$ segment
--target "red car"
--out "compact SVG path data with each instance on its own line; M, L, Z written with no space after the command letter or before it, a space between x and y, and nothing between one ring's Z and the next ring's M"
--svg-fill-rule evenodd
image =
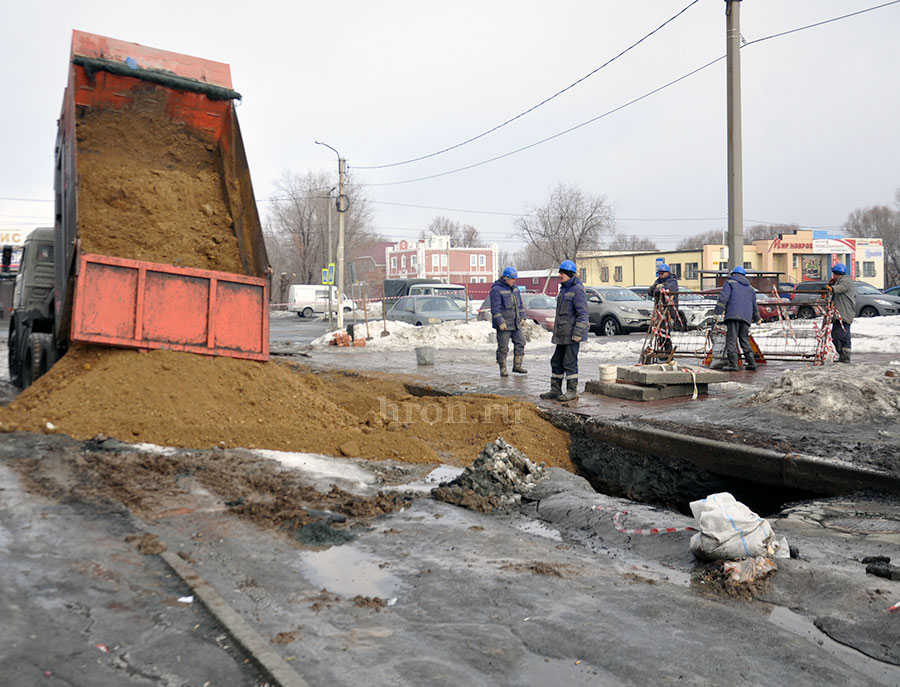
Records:
M525 317L552 332L555 319L556 302L554 298L542 294L526 292L522 294L523 302L525 309ZM478 320L491 321L490 297L488 296L478 309Z
M782 310L781 317L793 319L797 317L798 311L798 307L791 304L791 299L776 297L773 295L764 293L754 289L757 297L757 303L762 321L764 322L775 321L779 319L779 308ZM712 299L717 299L718 295L721 291L721 286L703 291L703 294Z

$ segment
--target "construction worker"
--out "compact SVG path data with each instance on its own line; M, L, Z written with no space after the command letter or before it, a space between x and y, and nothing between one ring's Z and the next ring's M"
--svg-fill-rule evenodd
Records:
M569 401L577 399L578 379L578 353L580 342L587 336L589 329L589 314L586 293L582 282L576 277L577 269L576 264L570 260L564 260L559 267L560 282L552 341L557 346L551 358L551 390L540 394L541 398ZM565 377L567 385L566 391L562 392L562 382Z
M737 346L739 342L749 370L757 370L755 356L749 340L749 329L751 322L756 323L761 320L755 290L748 280L743 266L738 265L732 269L729 277L724 283L714 310L716 316L724 315L726 327L726 338L725 347L727 364L720 369L724 371L736 371L738 360Z
M677 329L682 329L682 323L678 311L678 299L679 287L677 278L672 274L668 265L661 262L657 267L657 279L648 289L647 295L656 303L660 303L666 307L671 324ZM666 293L662 293L664 288Z
M839 317L832 322L832 340L839 357L837 362L851 363L851 336L850 327L856 312L856 306L855 302L856 290L855 283L847 274L847 270L845 264L837 263L832 268L832 277L825 288L831 292L831 301L838 311Z
M510 338L514 344L513 372L523 374L528 372L523 366L525 339L522 329L525 321L525 310L521 293L515 283L517 272L514 267L509 266L504 269L500 278L493 283L490 292L490 302L493 327L496 331L497 345L496 357L499 367L501 377L508 377L507 360Z

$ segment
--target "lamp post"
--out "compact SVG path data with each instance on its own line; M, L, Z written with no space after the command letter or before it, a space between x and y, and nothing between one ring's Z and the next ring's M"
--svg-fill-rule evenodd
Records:
M344 214L349 208L349 200L344 194L344 181L346 161L335 148L323 142L315 141L316 144L325 146L334 152L338 157L339 187L339 193L336 203L336 208L339 215L339 224L337 250L337 266L338 270L337 281L337 329L343 329L343 297L344 275Z

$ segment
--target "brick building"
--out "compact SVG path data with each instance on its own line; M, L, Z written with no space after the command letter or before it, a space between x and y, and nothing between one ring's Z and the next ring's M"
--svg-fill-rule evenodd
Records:
M386 279L419 278L429 278L438 279L444 283L464 284L491 283L498 277L497 265L498 249L496 244L482 247L452 247L448 236L431 235L425 238L413 241L402 240L385 248Z

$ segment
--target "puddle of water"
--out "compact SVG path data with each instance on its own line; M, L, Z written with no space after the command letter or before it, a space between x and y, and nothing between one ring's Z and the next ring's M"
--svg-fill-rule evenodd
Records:
M326 550L314 552L305 552L300 554L299 572L310 582L317 587L350 599L358 595L370 597L387 598L394 597L401 584L400 580L394 575L379 567L379 561L373 557L351 547L345 546L333 546Z
M879 685L894 686L900 684L900 667L888 664L865 655L857 650L839 643L832 639L822 632L810 621L784 607L775 607L769 615L769 621L778 626L819 646L824 650L852 668L872 679Z
M539 536L557 541L562 541L562 537L559 531L555 528L551 527L540 521L534 520L529 520L522 522L515 523L515 529L522 532Z

